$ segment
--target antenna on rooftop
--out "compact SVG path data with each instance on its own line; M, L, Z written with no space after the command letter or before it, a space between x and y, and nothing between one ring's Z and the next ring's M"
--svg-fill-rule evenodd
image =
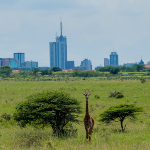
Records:
M60 25L61 37L62 35L62 18L60 16Z
M57 39L57 31L55 35L56 37Z

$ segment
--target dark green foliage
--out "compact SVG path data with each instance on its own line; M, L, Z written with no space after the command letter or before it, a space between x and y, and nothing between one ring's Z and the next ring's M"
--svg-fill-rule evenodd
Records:
M109 99L110 97L121 98L125 96L121 93L123 92L119 92L115 91L116 92L110 92Z
M52 71L47 69L42 69L41 72L42 77L44 75L51 75L52 73Z
M78 122L78 115L81 111L80 103L77 100L77 99L71 97L67 94L61 91L60 92L56 91L48 91L50 92L41 93L29 96L27 99L28 100L17 105L16 110L16 111L14 114L14 119L23 127L27 124L33 124L45 126L46 125L50 125L55 133L57 132L60 133L64 133L64 127L70 122Z
M110 74L118 74L119 70L119 68L118 67L114 67L110 69Z
M146 82L146 78L140 78L141 83L145 83Z
M139 112L140 112L144 111L142 109L142 107L136 107L135 104L129 104L131 105L125 104L121 104L117 106L113 106L107 109L107 110L100 114L100 120L98 120L106 123L110 123L111 121L115 121L117 119L120 121L121 125L122 132L126 131L125 130L126 124L124 128L123 125L123 121L128 117L134 118L134 119L136 118L136 114Z
M41 75L48 75L49 73L48 74L48 69L44 69L42 70L41 71Z
M50 71L57 72L58 71L62 71L62 69L58 67L54 66L56 67L51 68Z
M2 66L0 69L0 74L7 76L7 77L10 76L10 75L12 71L11 67L7 66Z
M105 67L101 67L97 69L97 71L104 72L110 72L110 70L114 67L112 66L107 66Z
M113 72L115 71L112 69L116 68L119 69L118 73L119 71L124 72L137 72L145 70L144 69L144 65L139 64L135 64L135 65L130 66L132 67L124 66L115 67L111 66L101 67L97 69L97 71L104 72L110 72L111 69L112 71Z
M122 94L118 94L114 97L117 98L121 98L125 96Z
M100 97L97 95L95 95L95 99L99 99Z
M144 69L144 65L140 64L136 64L132 66L135 67L137 72L142 71Z

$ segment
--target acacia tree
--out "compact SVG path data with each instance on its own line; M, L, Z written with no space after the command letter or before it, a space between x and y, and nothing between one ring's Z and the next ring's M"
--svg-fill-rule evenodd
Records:
M80 102L77 101L77 99L70 97L68 94L61 91L48 91L50 92L46 92L32 95L27 98L27 101L23 102L18 104L16 108L16 112L14 114L14 119L23 127L25 127L26 124L46 125L50 125L52 128L54 133L64 133L64 127L70 122L78 122L78 115L81 111Z
M125 130L126 125L124 126L123 127L123 122L127 117L136 118L136 114L139 112L142 112L142 107L137 107L133 104L127 105L129 104L121 104L117 106L113 106L107 109L107 110L100 114L100 120L98 120L106 123L110 123L111 121L115 121L117 119L120 121L121 125L122 132L126 131Z

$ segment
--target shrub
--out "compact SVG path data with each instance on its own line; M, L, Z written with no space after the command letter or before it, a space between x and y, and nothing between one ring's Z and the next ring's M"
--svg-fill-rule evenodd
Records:
M116 92L110 92L109 99L110 97L121 98L125 96L121 93L123 92L119 92L115 91Z
M142 107L136 107L135 104L129 104L131 105L125 104L120 104L122 105L114 106L113 106L107 109L107 110L100 114L100 120L98 120L106 123L110 123L111 121L115 121L117 119L120 121L121 125L122 132L126 131L125 130L126 124L123 128L123 121L128 117L134 118L134 119L136 118L136 114L139 112L142 112Z
M121 98L125 96L122 94L118 94L114 97L117 98Z
M95 99L99 99L100 97L97 95L95 95Z
M145 83L146 82L146 78L140 78L141 83Z
M50 92L45 92L32 95L28 97L27 96L27 101L23 102L18 104L16 108L16 112L14 114L14 119L21 125L19 126L25 127L26 124L30 124L41 125L45 126L46 125L50 125L52 128L54 133L64 133L64 127L70 122L78 122L78 115L81 111L80 103L77 100L77 99L70 97L68 94L61 91L48 91Z
M1 115L1 119L2 118L8 121L11 119L11 115L6 113L5 113Z

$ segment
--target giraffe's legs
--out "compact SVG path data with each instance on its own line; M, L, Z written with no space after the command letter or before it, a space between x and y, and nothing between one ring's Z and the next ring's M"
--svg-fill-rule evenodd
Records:
M91 140L91 135L93 130L93 126L91 126L89 130L89 143Z
M89 129L85 128L86 132L86 139L88 139L88 130Z

